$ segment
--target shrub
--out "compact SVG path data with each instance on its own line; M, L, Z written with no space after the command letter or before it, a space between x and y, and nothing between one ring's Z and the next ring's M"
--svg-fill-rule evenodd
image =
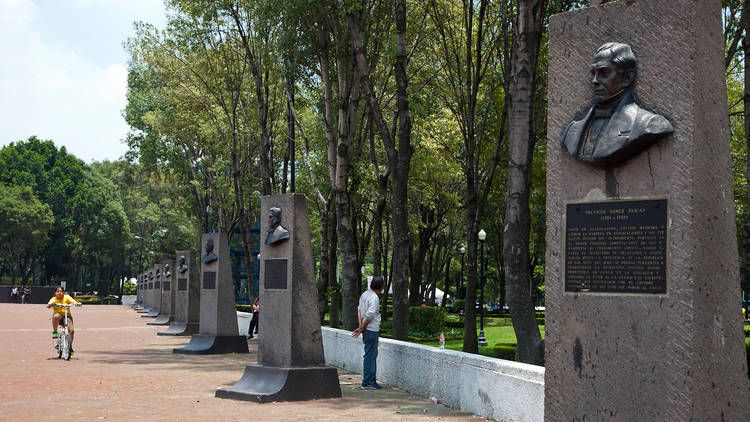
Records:
M452 308L453 312L458 313L464 310L465 306L465 300L461 299L460 299L453 301Z
M746 356L748 367L748 377L750 380L750 337L749 337L745 339L746 347Z
M443 331L445 314L444 308L438 307L417 306L417 307L409 307L409 327L410 331L428 333L439 333L442 329Z
M237 304L236 306L236 310L242 312L251 313L253 312L252 307L252 305Z
M123 295L135 295L136 293L136 285L129 282L127 282L123 284Z
M460 321L456 321L448 320L444 322L444 324L446 328L463 329L464 325L464 322Z
M75 297L75 300L83 304L100 304L102 300L98 297Z
M511 361L515 361L516 359L517 348L516 344L510 343L497 343L494 347L495 352L495 356L500 359L510 360Z
M744 334L746 338L750 337L750 325L746 325L745 327L744 325Z

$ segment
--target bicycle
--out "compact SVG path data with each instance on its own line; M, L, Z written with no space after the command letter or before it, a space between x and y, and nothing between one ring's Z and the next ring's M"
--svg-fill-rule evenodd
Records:
M70 360L71 354L71 334L68 330L68 308L75 305L71 304L55 304L56 307L64 307L64 319L60 321L58 329L58 335L54 342L54 347L56 351L58 359L61 358L65 360Z

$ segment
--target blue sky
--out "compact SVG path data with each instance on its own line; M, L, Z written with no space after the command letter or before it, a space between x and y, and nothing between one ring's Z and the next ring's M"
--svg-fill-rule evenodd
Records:
M127 54L121 45L133 32L133 21L143 21L164 28L165 14L162 0L0 0L0 115L0 146L35 135L42 139L50 139L86 162L119 159L127 150L122 141L129 130L121 114L126 104L127 70Z

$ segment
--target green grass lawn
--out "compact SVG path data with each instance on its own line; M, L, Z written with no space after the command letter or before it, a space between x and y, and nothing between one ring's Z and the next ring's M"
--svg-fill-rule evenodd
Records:
M488 346L479 346L479 353L484 356L495 357L494 345L497 343L516 343L517 341L512 325L509 319L505 318L485 318L485 335ZM448 349L461 351L463 346L463 340L446 341L445 347ZM419 343L430 346L439 347L439 341L431 342ZM540 333L544 339L544 325L539 325ZM477 327L477 333L480 331Z

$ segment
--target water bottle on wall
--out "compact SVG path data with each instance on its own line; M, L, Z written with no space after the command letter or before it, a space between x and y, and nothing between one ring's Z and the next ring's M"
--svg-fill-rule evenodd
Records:
M441 331L439 339L440 346L440 349L444 349L445 347L445 338L444 331Z

